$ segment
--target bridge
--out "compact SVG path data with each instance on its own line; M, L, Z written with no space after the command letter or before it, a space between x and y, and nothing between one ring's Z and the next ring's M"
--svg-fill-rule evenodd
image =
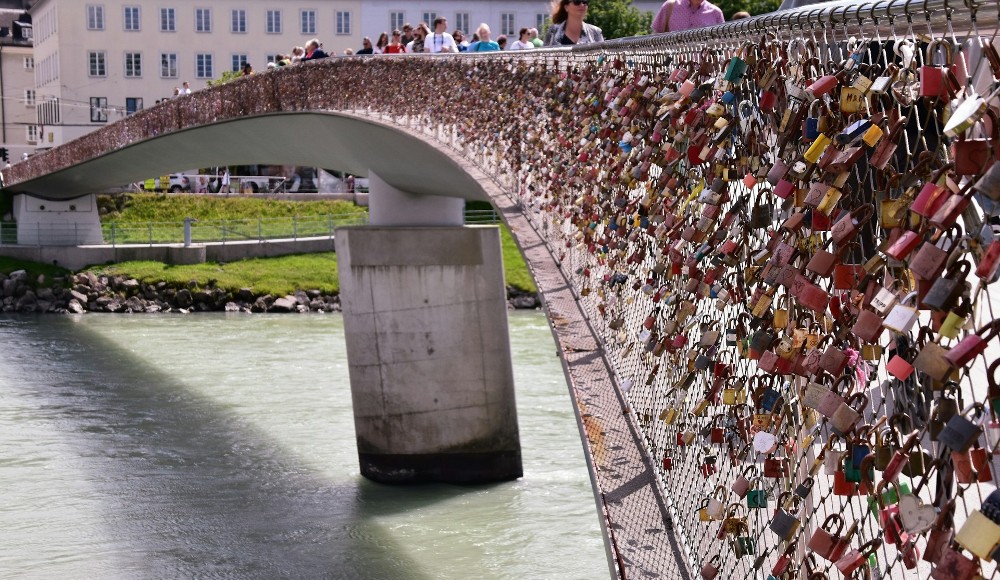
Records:
M577 48L500 54L330 59L261 74L160 104L4 171L6 190L17 194L19 220L49 212L71 220L69 204L106 187L192 166L268 163L332 167L371 177L371 224L336 232L361 471L377 481L497 481L521 476L497 230L461 226L464 199L490 200L510 228L539 286L569 384L606 540L610 574L617 578L922 577L970 578L995 573L1000 524L994 491L999 425L993 403L1000 398L993 296L1000 246L989 223L1000 197L996 107L996 2L839 2L705 29Z

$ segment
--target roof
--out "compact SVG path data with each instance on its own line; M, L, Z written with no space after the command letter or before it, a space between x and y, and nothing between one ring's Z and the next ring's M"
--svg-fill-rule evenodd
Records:
M32 46L33 42L31 38L21 39L14 37L14 22L20 20L21 15L25 14L24 10L0 8L0 29L7 29L7 34L0 37L0 45L28 46ZM27 22L22 22L26 26L31 27L30 16ZM0 6L2 6L2 0L0 0Z

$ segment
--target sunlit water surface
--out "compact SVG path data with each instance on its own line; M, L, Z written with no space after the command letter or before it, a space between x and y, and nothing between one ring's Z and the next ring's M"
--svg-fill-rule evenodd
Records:
M541 314L512 314L510 322L525 477L515 482L477 487L446 486L388 487L372 483L359 476L342 323L340 315L190 315L0 317L0 578L385 578L428 579L509 578L607 578L608 570L595 507L572 409L551 335Z

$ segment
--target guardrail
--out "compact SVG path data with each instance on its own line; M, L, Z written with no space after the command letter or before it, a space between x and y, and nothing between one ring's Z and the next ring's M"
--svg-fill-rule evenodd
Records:
M266 244L267 240L333 237L337 228L345 226L364 225L369 221L367 212L360 213L301 217L216 220L192 220L190 227L190 243L221 243L255 241ZM113 246L126 245L149 245L181 243L185 241L185 222L149 222L141 224L111 222L100 225L104 244ZM37 225L36 229L37 239L45 241L41 245L74 245L80 235L75 226ZM496 224L501 222L496 210L466 210L465 224ZM0 245L18 245L16 224L7 222L0 224Z

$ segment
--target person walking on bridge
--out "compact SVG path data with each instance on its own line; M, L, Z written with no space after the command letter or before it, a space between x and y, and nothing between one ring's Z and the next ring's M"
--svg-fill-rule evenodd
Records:
M603 42L604 38L601 29L584 21L588 8L589 0L552 0L552 25L546 33L545 46L559 46Z
M458 47L454 38L451 34L447 32L447 18L439 16L433 20L434 31L430 36L429 42L425 41L424 51L432 53L451 53L458 52Z
M652 29L653 33L673 32L722 24L725 20L722 10L707 0L668 0L662 5L652 23Z

